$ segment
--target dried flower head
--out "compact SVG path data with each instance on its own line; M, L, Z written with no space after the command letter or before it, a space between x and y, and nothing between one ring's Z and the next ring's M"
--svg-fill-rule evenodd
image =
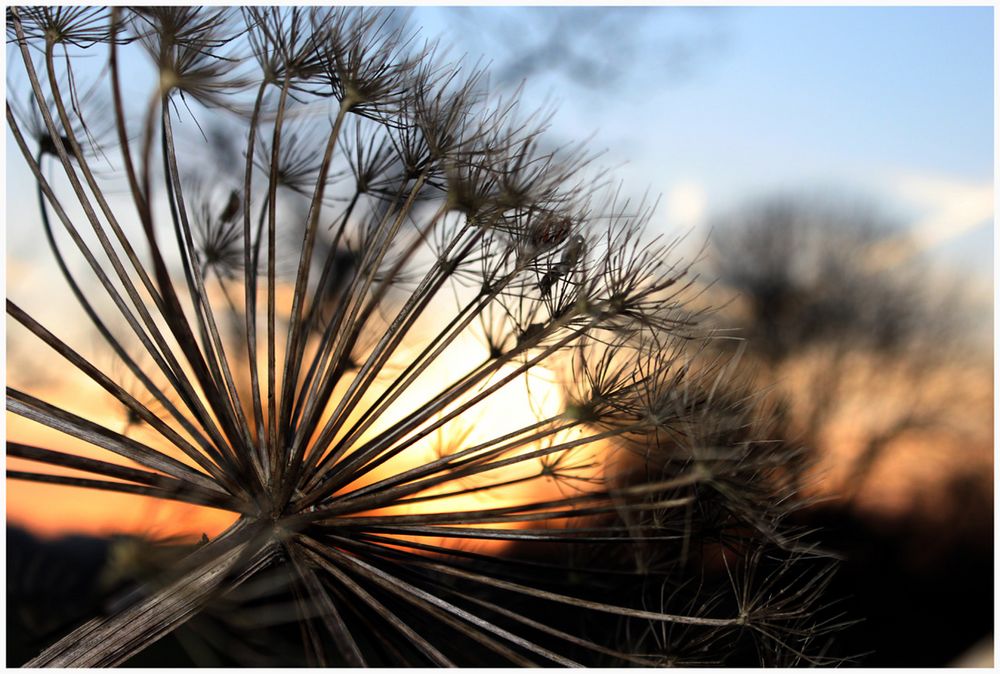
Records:
M11 296L8 316L102 392L143 434L121 432L78 410L76 399L19 386L8 388L8 411L103 452L100 459L13 438L7 454L20 462L9 478L147 496L228 513L222 532L165 557L164 567L130 580L102 614L74 630L31 661L31 665L88 666L120 664L190 620L221 620L233 646L219 649L250 664L401 665L671 664L727 660L727 645L751 633L770 649L803 656L821 632L805 622L822 576L796 589L770 574L762 590L745 591L726 566L782 558L782 574L805 545L783 523L786 452L746 433L746 411L714 392L721 370L698 354L697 313L685 309L686 266L670 260L672 247L644 234L651 212L584 178L590 157L576 150L547 149L540 126L525 121L511 101L491 101L480 69L442 64L431 49L417 49L396 14L354 8L167 8L100 10L10 9L7 23L47 137L8 106L8 127L36 183L49 247L92 330L129 372L124 387ZM128 209L93 169L64 84L74 59L56 59L53 41L108 55L110 106L73 108L80 120L110 116L118 141L104 143L127 187ZM221 119L242 155L236 176L207 174L206 162L184 138ZM123 62L142 46L160 76L137 109L122 95ZM32 47L43 47L46 78L37 74ZM41 167L41 151L59 170L58 181ZM281 637L259 640L246 634L263 628ZM57 246L49 220L69 237Z

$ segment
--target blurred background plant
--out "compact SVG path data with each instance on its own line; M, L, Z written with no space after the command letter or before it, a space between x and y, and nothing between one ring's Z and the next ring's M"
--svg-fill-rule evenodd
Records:
M493 95L486 74L418 39L397 14L354 8L38 8L7 9L10 160L31 173L39 212L16 227L47 244L47 260L13 258L8 279L8 517L45 531L118 532L77 561L8 528L9 656L32 665L198 664L301 665L500 664L635 665L832 663L830 636L845 622L828 588L834 566L794 518L804 505L810 455L782 429L786 421L715 344L698 281L671 242L646 232L653 209L608 183L585 143L573 148L546 140L546 116L519 108L519 92ZM66 577L72 603L44 579Z
M871 624L842 633L840 644L871 653L861 661L876 664L945 664L992 633L992 600L984 588L992 574L993 461L991 347L969 279L912 253L919 247L906 229L892 222L869 202L787 195L762 199L714 222L706 264L720 282L711 295L717 300L730 293L731 303L712 317L721 328L747 339L715 342L742 353L741 364L769 386L768 395L785 411L785 439L816 449L817 462L808 470L819 479L804 490L820 499L800 521L822 526L824 544L846 556L840 579L851 610ZM944 633L926 628L932 615L953 608L957 619ZM914 633L929 643L918 648L912 646ZM898 625L895 630L873 629L873 625Z
M988 352L975 324L974 306L966 300L963 282L930 265L905 264L898 255L911 247L911 237L867 204L775 196L715 222L708 261L721 286L739 295L726 313L717 314L720 327L729 327L747 339L739 345L770 382L783 389L794 425L792 432L810 446L832 448L824 472L828 490L851 503L860 498L879 498L865 487L885 453L908 439L944 434L951 437L949 450L974 455L969 448L989 446L989 435L982 423L993 395L983 365Z

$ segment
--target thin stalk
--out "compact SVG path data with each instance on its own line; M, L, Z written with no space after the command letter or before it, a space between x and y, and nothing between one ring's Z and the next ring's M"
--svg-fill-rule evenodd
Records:
M329 168L344 119L349 109L342 103L340 107L327 143L321 164L314 193L307 214L307 226L300 254L289 322L289 330L286 342L286 355L283 373L283 387L281 398L279 436L283 441L287 438L294 399L294 390L303 355L300 351L299 344L302 334L302 306L307 286L312 255Z
M393 238L376 235L373 240L383 239L383 245L374 245L367 251L359 266L359 271L371 267L365 281L361 284L362 273L355 275L345 296L348 300L343 303L344 311L339 311L326 330L327 334L337 336L328 365L321 378L324 382L321 388L321 393L307 399L303 417L305 421L300 425L292 442L292 450L295 456L300 457L305 451L304 445L312 435L322 413L325 401L329 398L338 379L345 369L343 360L353 346L356 337L362 327L358 322L357 314L361 307L361 301L387 251L387 243ZM402 209L390 228L393 236L412 207L419 190L426 178L425 172L415 182ZM380 224L380 233L388 218L389 212ZM342 331L345 317L350 330ZM376 255L374 262L370 260L370 255ZM375 248L379 249L376 254L371 251ZM341 332L348 332L346 336Z
M257 274L256 256L251 257L252 242L250 228L253 163L253 151L263 98L267 85L267 80L263 80L259 86L249 124L246 166L244 174L244 196L245 204L243 221L245 317L248 361L250 375L256 444L259 462L264 468L264 474L269 476L271 469L268 455L265 449L265 428L257 363L256 310ZM260 242L259 231L255 241Z
M278 485L284 470L285 458L279 455L278 438L278 425L276 379L276 314L275 292L276 276L276 198L281 132L284 119L288 92L291 81L287 77L282 85L272 137L272 147L268 191L268 250L267 273L267 376L268 452L270 464L269 484ZM282 507L277 501L271 505L276 511Z
M461 459L498 444L513 440L522 435L554 423L562 418L561 414L533 423L478 445L451 454L380 480L338 497L336 501L345 500L353 500L369 494L386 490L411 480L447 470ZM533 442L539 437L544 437L550 433L546 430L545 435L536 434L524 439L524 443ZM573 427L568 425L556 428L553 432Z
M446 280L448 274L442 274L436 285L427 280L427 286L423 283L413 292L370 355L326 424L315 444L323 448L327 442L332 441L334 433L359 403L378 375L385 363L399 345ZM359 334L370 313L379 301L379 296L375 296L369 304L361 319L355 323L354 332ZM445 211L441 210L432 218L428 227L433 227ZM429 279L441 266L439 261L425 279ZM465 248L469 250L476 240L474 237ZM391 276L382 283L384 288L389 282ZM457 235L455 243L460 239ZM415 240L419 243L420 237Z
M497 626L459 607L429 593L361 560L345 554L334 548L322 547L310 539L304 537L299 539L307 546L333 560L339 561L351 567L357 572L364 575L372 581L407 601L424 607L433 606L480 629L494 634L510 642L564 666L579 666L578 664ZM532 666L531 662L518 657L517 661Z
M148 446L14 388L7 386L7 409L16 414L120 455L149 468L161 471L175 478L200 485L212 491L217 491L218 487L210 478L169 456Z
M322 297L318 292L324 288L332 271L341 239L347 224L360 198L361 193L355 192L340 219L335 236L330 246L330 253L327 257L317 283L318 291L310 305L303 323L303 332L307 334L312 328L319 315ZM298 407L301 403L301 397L296 402Z
M436 665L446 667L455 667L454 663L445 656L418 633L398 617L395 612L377 600L349 576L333 564L321 564L323 569L330 574L340 583L372 609ZM310 550L303 548L303 552L315 562L319 562L315 553Z
M390 515L352 516L339 519L316 520L334 529L340 528L346 530L391 527L398 531L405 531L412 525L435 531L455 526L486 524L518 524L528 522L557 522L564 519L581 518L604 514L669 510L685 506L692 502L693 496L631 504L610 503L587 507L574 506L563 510L547 510L552 506L546 502L534 504L542 512L523 512L529 508L514 507L481 510L474 514L466 512L426 513L411 515ZM318 517L324 516L322 510L312 514Z
M699 471L694 471L674 479L631 487L607 490L566 497L478 511L480 513L489 513L488 517L551 510L557 508L570 508L594 502L609 501L629 501L636 498L707 481L708 477ZM300 515L296 520L309 521L332 517L337 517L359 511L352 504L337 504ZM412 521L419 524L426 524L437 519L453 517L455 513L407 516L383 516L396 518L403 517L412 517L418 519L408 520L394 520L395 522ZM329 523L341 526L353 526L362 520L356 517L345 517L341 519L332 519ZM383 523L388 520L378 519Z
M149 486L126 483L15 470L7 470L6 477L10 479L95 489L107 492L116 492L187 503L241 513L241 505L227 498L192 490L188 485L177 481L168 486Z
M521 260L504 279L491 285L490 293L478 296L471 301L469 306L478 305L473 312L449 333L449 329L454 327L450 322L431 342L420 355L389 387L353 426L341 440L333 451L326 455L316 466L319 468L340 458L349 447L351 442L370 426L408 386L414 382L429 364L442 353L444 349L454 341L469 324L473 318L481 313L514 279L529 264L529 260ZM320 447L333 438L322 437L315 444ZM318 471L311 471L310 483L319 475ZM507 353L504 357L508 361L518 354ZM432 271L425 277L425 281L430 278ZM411 300L418 295L414 293ZM328 428L333 427L328 422Z
M331 637L348 666L355 667L364 667L367 663L350 631L341 616L340 612L323 587L315 572L304 563L297 546L288 546L292 562L297 574L302 582L311 602L318 605L319 614Z
M483 473L540 458L619 435L624 431L615 430L558 444L531 452L516 455L500 461L489 463L482 463L490 458L501 455L519 447L539 441L576 424L570 424L561 428L549 430L503 445L472 459L461 462L448 463L446 472L414 482L370 492L368 498L341 500L333 500L334 507L341 504L349 504L361 510L390 504L395 505L405 502L396 499L421 492L451 481ZM444 498L446 494L438 494L417 499L424 500ZM432 469L415 471L414 474L425 474L436 471ZM533 480L542 477L542 472L523 479ZM491 488L498 485L491 485L483 488ZM355 492L351 492L348 496L353 496Z
M112 93L115 123L131 194L142 222L152 222L151 208L148 199L149 195L140 188L131 154L124 109L121 92L120 73L118 60L117 37L121 7L111 7L111 32L109 66L111 75Z
M186 493L202 498L205 505L210 505L238 512L247 511L242 502L233 498L228 494L218 489L210 490L192 483L175 479L162 474L141 470L107 462L13 442L9 442L6 451L8 456L42 463L63 468L69 468L154 487L172 493Z
M591 601L547 591L479 574L430 561L412 560L415 565L459 578L473 581L488 586L558 603L569 606L649 621L715 627L736 627L745 624L744 618L707 618L664 613L634 609Z
M634 535L626 528L562 527L558 529L546 528L502 528L447 526L420 526L412 525L397 527L369 525L362 531L352 531L352 540L374 537L378 532L393 537L423 537L462 540L494 540L498 541L572 544L615 543L630 544L636 542L662 542L678 540L679 536L662 535L654 536ZM412 543L403 539L389 538L393 545L407 545ZM455 548L438 548L438 552L451 554L455 554ZM590 535L595 533L608 533L604 536ZM609 535L617 531L619 535Z
M445 414L438 420L408 439L408 443L389 451L393 444L416 429L433 416L441 412L482 379L496 371L513 357L514 352L522 352L535 345L557 326L568 321L569 315L551 323L547 330L486 366L456 387L450 387L432 401L387 431L360 448L339 464L336 477L321 490L324 495L328 495L368 472L458 416L488 397L507 384L580 336L580 331L574 331L543 350L497 382Z
M510 661L522 666L535 666L534 662L526 658L464 622L453 616L435 604L420 597L411 595L393 583L367 572L364 568L356 569L355 573L375 583L392 594L417 607L446 625L457 634L462 634L500 655ZM333 548L320 547L317 543L305 539L305 543L312 543L311 547L303 545L310 558L323 569L331 573L334 567L329 556L334 552ZM319 553L329 551L325 555Z
M195 264L195 252L176 159L168 101L164 96L162 103L162 130L164 162L167 168L165 179L171 204L171 212L191 295L202 336L203 347L207 356L207 363L214 382L223 381L229 398L215 385L212 391L219 407L215 413L224 421L234 449L233 453L237 464L248 477L254 476L260 481L262 477L261 466L254 465L255 471L251 470L252 461L248 464L243 452L236 451L235 447L251 447L253 443L248 423L241 406L224 346L220 337L199 265Z
M479 599L472 595L465 595L452 588L443 585L439 588L450 594L460 596L467 601L496 613L521 624L571 644L634 665L647 668L655 667L657 663L656 654L642 655L630 654L625 652L605 647L595 642L581 638L531 619L521 613L506 609L496 603Z
M498 295L518 271L514 271L486 295L479 295L471 301L433 338L424 349L350 428L334 449L315 465L317 470L311 471L310 480L314 479L323 466L335 462L349 449L351 444L381 416L391 405L441 354ZM322 447L333 439L322 436L315 445ZM399 331L391 349L397 347L405 332ZM428 296L418 311L422 311L430 300Z
M360 197L356 191L344 213L341 217L337 232L317 283L317 292L314 296L303 322L303 333L308 334L319 319L322 306L322 291L325 287L336 260L340 240L349 219ZM315 375L320 363L319 356L325 346L330 340L326 339L320 339L320 344L316 352L310 360L310 364L295 395L295 399L291 414L291 424L301 424L302 408L308 395L315 391ZM344 303L344 298L338 298L337 311Z

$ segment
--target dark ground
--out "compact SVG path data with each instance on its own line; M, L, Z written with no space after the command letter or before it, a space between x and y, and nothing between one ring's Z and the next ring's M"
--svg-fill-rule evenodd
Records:
M993 634L994 600L994 565L992 543L992 517L981 541L958 538L948 541L949 533L918 528L921 523L862 521L845 511L831 510L810 512L810 524L824 528L826 546L846 556L829 591L830 595L845 598L844 609L850 617L861 619L860 623L843 631L836 640L836 650L843 655L866 653L855 664L876 667L946 667L982 639Z
M860 622L838 633L831 654L846 656L862 654L852 664L870 666L946 666L993 631L993 581L992 516L953 527L928 528L923 522L862 520L844 509L811 509L807 524L823 528L825 545L846 557L828 591L830 599L841 599L841 609ZM101 606L96 589L109 547L109 540L76 536L45 543L21 528L7 527L7 665L17 667ZM129 663L133 666L192 666L190 657L175 637L166 637Z

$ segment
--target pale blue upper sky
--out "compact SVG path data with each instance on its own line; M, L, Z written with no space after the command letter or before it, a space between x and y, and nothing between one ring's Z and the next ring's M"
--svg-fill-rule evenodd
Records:
M993 7L692 8L676 7L565 7L423 7L413 10L411 20L428 37L440 36L453 55L491 61L495 83L514 91L518 60L531 69L522 98L527 110L550 99L558 105L550 135L564 142L588 138L632 194L663 195L656 225L666 231L696 228L747 200L774 192L827 192L872 199L891 214L910 224L937 256L992 278L994 134ZM555 41L560 49L545 51Z
M474 59L481 55L500 67L516 58L521 44L562 36L570 53L599 64L621 57L612 78L582 83L564 68L565 54L539 56L553 62L534 65L525 94L539 101L549 94L559 105L552 132L569 139L595 134L594 145L606 149L608 164L627 163L619 172L632 189L662 193L664 226L695 226L749 198L776 191L835 191L875 200L892 214L912 224L933 250L991 275L993 254L992 222L994 145L993 7L617 8L616 21L598 26L600 8L424 8L414 12L413 22Z

